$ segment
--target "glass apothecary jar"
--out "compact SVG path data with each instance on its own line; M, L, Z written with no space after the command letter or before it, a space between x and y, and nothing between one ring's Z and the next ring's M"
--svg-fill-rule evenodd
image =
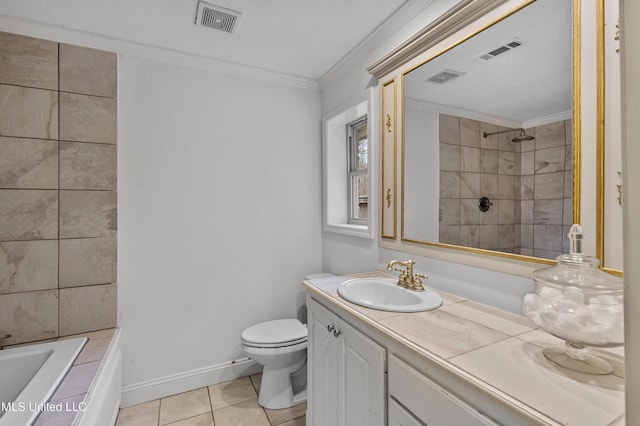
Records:
M623 291L623 280L599 270L599 260L582 254L583 228L579 225L573 225L568 235L570 242L570 253L557 256L557 266L536 270L533 274L535 288L533 292L526 294L523 300L523 309L526 316L535 324L544 330L566 342L564 347L548 347L544 349L545 356L550 360L573 370L594 374L607 374L613 372L613 367L605 360L590 353L588 347L608 347L621 346L624 342Z

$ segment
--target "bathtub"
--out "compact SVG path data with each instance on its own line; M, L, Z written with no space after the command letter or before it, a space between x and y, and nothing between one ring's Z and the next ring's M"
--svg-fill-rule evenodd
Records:
M8 349L0 350L0 426L30 425L42 411L57 409L51 404L47 403L68 371L87 340L86 338L71 339Z

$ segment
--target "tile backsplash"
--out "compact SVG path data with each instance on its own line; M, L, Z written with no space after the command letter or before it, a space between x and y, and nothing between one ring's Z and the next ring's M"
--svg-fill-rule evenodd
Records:
M572 221L572 120L561 121L526 129L528 135L535 136L534 140L513 143L512 139L520 133L515 131L483 137L483 132L489 133L508 130L493 124L449 115L441 114L439 118L440 158L440 242L546 258L553 258L565 251L564 238ZM486 213L478 209L479 197L487 196L493 204Z
M0 346L40 340L114 327L116 323L117 285L117 56L112 53L0 32L0 335L11 334L12 338L0 340Z

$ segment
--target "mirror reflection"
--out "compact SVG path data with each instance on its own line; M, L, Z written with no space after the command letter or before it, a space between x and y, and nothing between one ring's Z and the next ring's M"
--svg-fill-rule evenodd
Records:
M572 0L538 0L404 75L403 208L403 240L447 244L552 259L566 250L565 236L573 220L573 109Z

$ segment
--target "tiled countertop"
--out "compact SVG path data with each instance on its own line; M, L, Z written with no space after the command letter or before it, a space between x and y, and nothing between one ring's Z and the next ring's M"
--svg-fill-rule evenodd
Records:
M317 300L344 310L423 357L436 361L450 372L478 384L504 403L517 406L541 424L587 426L624 425L624 370L623 347L596 351L614 365L615 371L609 375L591 375L571 371L548 361L542 353L542 348L551 345L563 345L564 342L539 329L526 318L437 290L443 299L443 306L433 311L412 313L401 313L372 310L348 302L337 295L337 287L347 279L365 276L392 277L382 272L325 278L306 281L304 285Z
M64 410L59 411L46 411L39 416L35 424L36 426L71 425L74 421L81 403L85 400L115 333L116 328L102 330L59 338L55 340L66 340L76 338L87 338L88 340L77 357L68 373L50 400L50 403L63 403Z

